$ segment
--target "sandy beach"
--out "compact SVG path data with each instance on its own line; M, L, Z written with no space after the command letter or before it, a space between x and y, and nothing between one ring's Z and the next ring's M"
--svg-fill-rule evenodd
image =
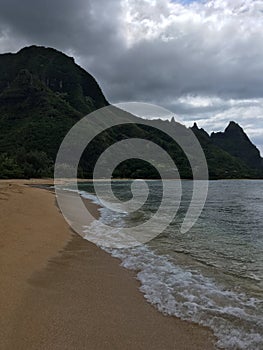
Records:
M121 267L119 260L115 259L94 245L72 232L56 205L54 193L44 189L28 187L28 184L51 183L51 180L28 181L20 180L0 181L0 270L0 310L0 349L7 350L88 349L95 350L152 349L203 350L214 349L214 337L208 329L171 317L164 316L148 303L139 291L139 283L132 272ZM97 207L90 202L86 202L90 209L98 216Z

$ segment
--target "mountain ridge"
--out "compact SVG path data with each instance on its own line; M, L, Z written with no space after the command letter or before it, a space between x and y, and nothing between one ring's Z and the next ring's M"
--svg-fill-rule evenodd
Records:
M15 54L0 54L0 177L45 177L52 176L54 163L58 149L64 137L74 124L85 115L109 104L96 80L82 68L75 64L74 59L55 49L35 46L30 46L22 49ZM200 129L196 124L191 128L199 140L207 159L210 179L229 178L263 178L263 163L259 152L238 124L231 122L224 132L208 134L204 129ZM103 133L91 143L89 151L84 153L80 163L80 176L91 177L94 164L101 152L115 142L130 137L137 137L147 139L157 143L167 151L176 162L182 178L191 178L191 170L186 157L178 145L158 130L158 121L153 121L149 126L133 125L120 127ZM132 160L118 166L114 175L118 177L136 177L157 178L158 174L148 165L143 162ZM175 127L175 121L162 121L171 127Z
M233 121L230 121L224 132L212 133L211 136L212 141L217 145L233 156L242 159L244 163L253 168L259 168L263 167L263 160L260 154L260 152L257 148L250 140L247 135L239 124Z

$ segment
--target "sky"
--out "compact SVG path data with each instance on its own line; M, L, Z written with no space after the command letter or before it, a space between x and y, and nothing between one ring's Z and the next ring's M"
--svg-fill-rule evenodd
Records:
M189 126L195 121L209 132L224 130L231 119L238 122L245 130L254 143L263 151L263 0L108 0L48 0L44 1L26 0L0 0L0 52L15 52L25 46L34 44L54 47L74 57L76 61L94 76L99 83L107 99L113 103L129 101L139 101L153 103L169 109L175 113L176 119Z

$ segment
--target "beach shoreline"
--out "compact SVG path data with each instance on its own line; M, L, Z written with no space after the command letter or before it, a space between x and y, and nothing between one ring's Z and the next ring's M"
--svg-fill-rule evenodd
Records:
M53 184L51 179L45 180L0 180L0 196L2 209L0 214L1 230L0 240L1 258L1 303L0 326L2 333L0 340L1 349L101 349L178 349L199 350L214 349L215 339L209 329L172 317L164 316L148 303L139 291L139 283L135 278L135 274L121 267L119 261L89 242L72 232L56 206L54 193L40 188L34 188L26 185L34 185ZM87 199L86 204L96 218L98 214L98 207Z

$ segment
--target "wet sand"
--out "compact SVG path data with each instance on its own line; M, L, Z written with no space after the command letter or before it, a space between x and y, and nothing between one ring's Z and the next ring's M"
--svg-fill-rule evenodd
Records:
M26 181L0 181L0 267L0 310L0 349L38 350L55 349L127 350L144 349L163 350L178 349L199 350L214 349L214 338L208 329L171 317L166 317L145 301L144 297L139 291L139 283L135 278L135 274L122 268L119 261L71 231L55 204L55 196L51 191L25 186ZM94 204L86 202L95 215L98 215L97 208ZM36 183L45 183L39 179ZM44 182L50 184L50 179Z

